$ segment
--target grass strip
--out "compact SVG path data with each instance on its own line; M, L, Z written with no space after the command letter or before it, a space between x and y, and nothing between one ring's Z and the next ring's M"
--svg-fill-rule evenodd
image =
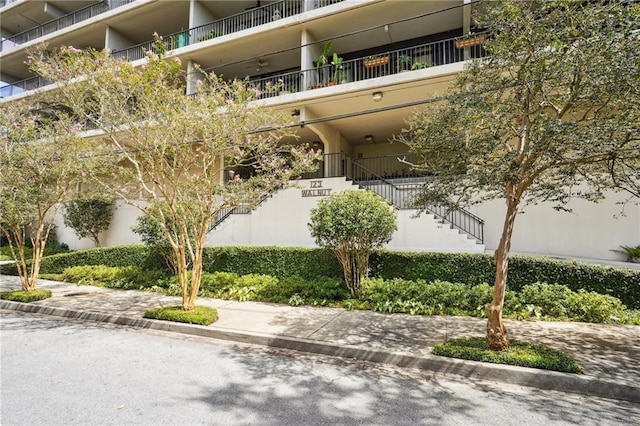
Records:
M29 291L20 290L12 291L0 292L0 299L19 302L27 303L45 299L49 298L52 294L50 290L46 289L35 289L37 290Z
M211 307L197 306L192 310L186 311L179 306L170 306L168 307L164 307L152 309L145 312L143 316L145 318L155 319L194 324L203 325L208 325L214 322L218 319L218 314L217 309Z
M469 360L534 368L571 373L582 373L583 369L573 358L560 351L544 345L511 340L508 347L501 351L494 351L489 348L483 337L468 337L459 339L454 339L438 344L433 347L432 353L436 355Z

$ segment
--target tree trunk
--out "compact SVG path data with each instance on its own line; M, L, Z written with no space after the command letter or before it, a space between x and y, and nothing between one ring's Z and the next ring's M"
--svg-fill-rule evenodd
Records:
M506 348L509 342L507 332L502 321L502 315L506 286L508 266L508 256L510 249L511 239L520 201L520 197L513 194L513 188L510 184L507 190L507 209L501 237L498 247L495 252L494 262L496 266L496 274L493 292L493 297L491 302L485 306L488 319L486 339L488 346L492 349L497 351Z

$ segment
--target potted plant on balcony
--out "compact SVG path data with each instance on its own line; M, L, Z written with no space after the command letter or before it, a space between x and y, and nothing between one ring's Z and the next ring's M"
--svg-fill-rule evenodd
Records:
M397 68L398 72L403 72L410 71L412 68L412 59L410 56L406 55L400 55L398 58Z
M424 62L416 61L416 63L415 61L411 67L411 70L415 70L427 68L431 66L430 63L426 62Z
M375 56L371 56L367 57L364 61L364 64L365 68L369 68L386 65L389 61L389 56L387 55L377 55Z
M328 78L326 66L329 62L329 57L332 47L332 42L330 41L325 43L322 53L318 57L313 63L316 68L317 74L317 85L312 86L312 88L321 87L328 83Z
M482 44L485 40L485 34L470 34L455 41L455 46L457 49L461 49L470 47Z
M348 82L347 78L347 74L344 68L343 62L343 58L338 56L334 51L333 56L332 64L334 69L333 72L333 78L332 82L333 84L346 83ZM330 82L329 85L332 85Z

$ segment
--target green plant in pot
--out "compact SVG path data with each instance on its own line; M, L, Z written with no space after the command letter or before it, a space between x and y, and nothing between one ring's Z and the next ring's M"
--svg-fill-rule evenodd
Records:
M412 59L410 56L406 55L400 55L398 58L397 69L398 67L398 72L408 71L412 69Z
M348 82L347 78L347 74L344 68L343 62L343 58L338 56L334 51L333 56L332 64L334 68L333 81L335 84L346 83Z
M430 67L430 64L426 62L422 62L416 61L416 63L415 61L411 67L411 70L415 70L422 69Z
M322 53L318 57L314 63L317 70L318 81L318 85L321 87L328 83L328 70L324 67L329 64L329 57L332 47L332 42L329 41L325 43Z
M640 263L640 245L634 246L620 246L621 250L616 249L611 251L622 254L626 255L627 257L626 261L634 263Z

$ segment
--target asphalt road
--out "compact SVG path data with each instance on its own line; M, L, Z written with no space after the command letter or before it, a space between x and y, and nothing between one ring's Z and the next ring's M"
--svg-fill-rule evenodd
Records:
M532 389L498 383L465 380L360 362L159 332L0 311L1 348L0 421L2 425L258 425L497 425L622 425L640 418L640 407L628 403Z

